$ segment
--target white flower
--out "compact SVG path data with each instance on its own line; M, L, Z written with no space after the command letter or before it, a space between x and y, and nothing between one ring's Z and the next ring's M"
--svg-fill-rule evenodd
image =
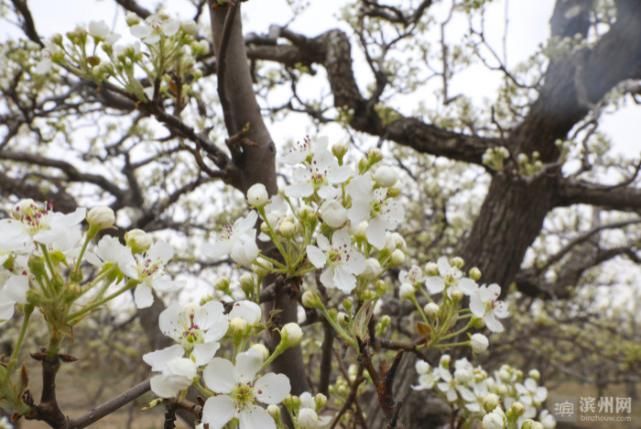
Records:
M50 72L53 68L53 63L50 57L46 56L41 59L35 66L33 70L34 74L44 75Z
M33 244L26 226L20 222L12 219L4 219L0 221L0 237L3 237L0 241L0 264L3 264L12 254L29 254L33 249Z
M430 365L426 361L419 359L415 365L415 369L419 376L418 380L418 384L411 388L418 391L423 390L431 390L434 386L438 379L438 377L431 369Z
M351 168L345 165L339 166L338 162L328 148L326 139L321 138L314 141L307 140L302 145L286 154L283 158L284 162L290 164L303 162L304 166L294 170L291 184L285 187L284 191L286 195L292 198L298 198L309 197L318 189L318 195L324 198L335 198L338 194L338 190L332 186L343 183L348 180L352 173Z
M301 404L300 409L296 418L300 429L320 429L325 427L333 420L328 416L319 416L317 412L316 402L312 395L308 392L303 392L299 397Z
M397 172L392 168L388 166L379 166L374 173L373 177L376 183L384 187L389 187L393 186L396 182L398 178Z
M369 280L376 279L382 272L382 267L378 259L374 258L366 258L365 269L361 275L365 278Z
M126 245L131 248L133 252L138 253L144 252L150 247L153 242L151 235L140 229L132 229L125 233L124 237Z
M165 398L171 398L176 396L180 391L185 389L190 386L197 373L197 364L190 359L183 357L184 351L180 345L174 345L169 347L143 355L143 359L147 364L151 366L152 371L162 373L154 376L150 379L151 390L160 397Z
M259 253L259 250L256 244L256 231L255 226L257 219L257 212L251 211L247 215L236 220L232 226L228 226L217 236L214 244L210 244L206 246L205 250L212 257L216 259L226 256L231 256L232 260L242 265L249 265L255 260Z
M461 271L457 268L451 266L447 258L442 256L437 261L439 276L430 276L426 278L425 283L427 290L432 294L436 294L442 292L447 285L450 296L455 291L460 291L468 295L473 294L477 289L477 285L473 280L463 276Z
M489 345L489 341L487 337L480 333L474 333L470 338L470 344L472 349L474 353L482 353L486 351Z
M300 326L297 323L291 322L286 324L281 328L280 332L281 340L290 347L298 345L301 341L303 336L303 332Z
M525 407L525 411L522 416L524 419L529 418L534 418L536 415L536 408L540 406L547 398L548 392L546 388L542 386L538 386L537 382L531 378L527 378L523 384L517 382L515 385L516 390L519 395L518 401L522 403Z
M354 177L347 186L346 189L352 200L352 205L348 212L348 216L353 225L356 225L363 221L368 221L366 232L366 236L369 242L378 249L385 247L386 239L386 232L395 229L402 221L404 217L404 210L401 204L397 201L387 197L387 189L383 188L374 189L373 180L369 174Z
M99 241L94 251L87 253L87 260L95 266L100 267L106 263L112 263L116 265L122 274L130 278L136 278L138 274L137 269L137 263L130 248L121 244L119 240L115 237L109 236L104 236Z
M504 429L506 426L505 421L506 419L504 414L500 407L497 407L491 412L487 414L483 417L482 424L482 429Z
M356 285L356 280L355 276L361 274L365 269L365 258L353 245L349 232L345 228L334 232L332 236L332 240L331 244L325 236L319 235L317 239L318 246L308 245L306 249L309 260L318 269L325 268L320 277L321 282L325 287L332 288L337 288L348 294Z
M12 209L12 216L25 225L33 240L56 250L67 251L77 246L82 236L81 223L85 218L86 210L82 207L69 214L65 214L53 211L48 207L36 203L32 200L23 200Z
M449 370L441 366L435 370L442 381L437 384L438 389L443 392L449 402L456 402L459 396L465 400L473 400L474 396L472 392L465 386L473 377L473 369L467 360L458 360L456 363L455 376L453 377Z
M88 30L89 34L93 36L104 40L113 45L120 37L118 34L111 32L109 26L103 21L90 21L88 26Z
M231 310L228 315L228 320L240 319L244 321L250 325L254 325L260 321L262 316L262 312L261 307L257 304L251 301L244 300L234 302Z
M14 427L10 422L8 418L6 417L0 417L0 429L13 429Z
M0 287L0 325L13 317L15 304L25 304L29 284L27 276L11 274L11 273L4 271L0 273L0 282L3 283Z
M88 211L86 219L90 226L94 226L100 230L110 228L114 225L116 220L114 211L111 208L102 206L92 208Z
M347 215L347 211L342 205L339 201L333 199L324 201L319 210L320 216L324 223L333 228L339 228L343 226L348 219Z
M250 206L259 208L263 206L269 202L269 196L265 186L261 183L256 183L249 188L247 192L247 200Z
M159 324L161 332L181 345L192 357L197 366L204 365L212 359L219 347L218 341L226 334L228 326L228 320L222 304L216 301L210 301L201 306L192 306L184 307L175 302L168 306L159 316Z
M482 286L476 289L470 296L470 309L474 315L483 319L488 329L493 332L502 332L504 328L497 318L504 318L509 316L507 304L502 301L498 300L501 290L499 286L495 284L487 286Z
M134 291L134 300L137 308L147 308L153 304L153 296L152 289L157 289L163 291L167 291L171 290L175 287L174 283L165 272L164 268L167 263L173 256L173 248L168 244L161 241L157 241L150 247L146 253L135 255L137 259L137 268L138 274L136 278L140 283L136 287Z
M413 286L423 281L423 273L419 266L413 265L409 271L405 270L401 270L399 277L401 284L408 284Z
M546 410L542 410L540 413L538 418L539 422L543 425L544 429L552 429L556 428L556 421L553 415L551 414Z
M404 299L410 299L414 296L415 292L414 286L412 284L408 283L402 283L399 289L399 296Z
M256 375L263 363L263 357L260 352L251 349L237 355L235 366L231 361L220 358L214 358L205 368L203 376L206 386L218 394L207 399L204 405L202 419L203 423L208 424L210 429L220 429L233 418L239 418L240 429L276 429L276 425L273 419L264 408L255 404L256 400L268 405L280 403L290 392L291 386L288 378L282 374L268 373L254 381Z

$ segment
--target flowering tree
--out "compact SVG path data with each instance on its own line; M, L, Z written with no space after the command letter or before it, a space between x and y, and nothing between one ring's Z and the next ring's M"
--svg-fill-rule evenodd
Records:
M618 332L616 352L604 359L614 368L607 373L623 380L638 367L640 356L633 319L619 313L594 314L595 297L575 296L581 286L598 283L588 270L620 255L637 262L636 216L573 206L581 203L622 212L638 210L640 198L635 183L640 164L609 159L597 121L606 106L634 94L641 26L641 7L635 2L557 2L551 22L552 43L527 64L512 72L490 48L476 22L490 2L452 1L443 30L456 14L470 19L469 39L454 46L441 34L442 108L407 113L387 105L389 98L417 91L430 77L403 62L422 54L431 70L425 25L438 19L430 14L431 0L392 6L362 0L344 14L374 79L364 96L353 71L352 40L340 29L309 37L284 27L272 27L268 35L243 35L239 2L194 1L195 19L180 19L167 11L151 12L134 1L115 1L125 9L130 43L98 19L52 38L41 38L27 1L13 0L8 8L28 38L3 42L4 120L0 180L6 214L0 222L0 324L14 327L9 354L0 361L0 406L13 420L40 419L55 428L83 428L152 390L149 407L165 407L165 427L172 427L177 413L192 426L214 428L420 427L424 412L405 398L438 398L445 409L438 412L451 427L552 428L557 424L545 407L548 392L541 382L555 374L558 354L570 357L587 374L596 363L554 344L554 354L530 340L517 341L529 328L561 327L559 319L571 307L571 316L555 334L571 336L574 319L598 320L592 335L613 342L609 323L624 319L632 327ZM70 417L57 398L58 370L77 359L69 352L84 330L97 330L94 319L130 296L150 347L137 357L147 365L149 378L84 415ZM448 95L449 82L455 70L476 57L487 64L488 51L505 79L488 121L465 97ZM345 144L345 139L314 136L289 145L274 142L264 118L279 119L286 112L304 113L318 125L332 123L380 139L380 145ZM310 74L327 81L332 100L311 100L298 93ZM35 399L26 364L28 351L43 369L40 399ZM615 185L596 184L615 166L625 177ZM288 88L288 101L275 107L269 92ZM487 185L485 200L461 203L456 196L468 197ZM88 137L79 124L88 118L101 131ZM576 224L542 230L545 220ZM606 231L626 231L627 238L611 240ZM434 162L433 155L472 165ZM522 347L521 353L503 354L504 347ZM201 19L209 12L210 39ZM453 208L467 215L450 219ZM591 342L589 334L571 344Z

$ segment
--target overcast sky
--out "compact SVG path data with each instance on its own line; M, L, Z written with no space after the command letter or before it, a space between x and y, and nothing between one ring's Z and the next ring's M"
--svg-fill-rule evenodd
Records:
M549 32L548 22L555 0L509 0L506 9L505 0L495 0L488 10L486 18L487 37L497 52L501 52L501 42L507 8L509 36L507 40L507 57L509 66L513 66L527 58L547 39ZM112 25L120 34L127 34L122 11L110 0L29 0L39 32L45 35L68 32L74 25L101 19ZM616 114L606 115L602 120L602 127L612 138L615 150L631 156L638 156L640 149L638 138L641 133L641 117L638 108L630 106L619 110ZM245 31L265 32L271 24L285 24L291 17L285 0L253 0L243 3ZM291 27L296 30L312 36L339 25L338 14L344 0L309 0L310 5ZM479 69L464 74L452 82L451 93L461 92L481 99L485 97L493 97L500 82L495 76ZM175 0L165 2L167 9L185 17L185 2ZM19 34L14 27L3 25L0 34L2 38ZM451 31L461 30L466 23L453 23ZM282 135L283 130L276 130L276 137L297 138L291 135ZM140 3L150 7L154 1L140 1ZM433 8L438 13L443 7L437 3ZM292 133L292 128L282 127Z

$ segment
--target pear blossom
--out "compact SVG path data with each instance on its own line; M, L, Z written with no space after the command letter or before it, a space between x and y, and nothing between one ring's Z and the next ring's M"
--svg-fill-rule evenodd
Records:
M308 392L303 392L299 397L301 405L297 415L296 420L300 429L320 429L325 427L333 420L328 416L318 416L316 402L313 396Z
M136 287L134 291L134 300L137 308L147 308L153 304L153 296L152 289L157 289L161 291L168 291L174 289L175 284L166 273L164 268L167 263L173 256L173 249L169 244L161 241L157 241L143 254L136 254L138 273L136 279L140 282Z
M247 300L235 301L228 315L228 319L231 321L235 319L240 319L244 321L249 325L254 325L260 321L262 316L262 312L261 307L257 304L251 301Z
M525 411L522 417L525 418L532 418L536 416L536 408L547 399L548 392L546 388L542 386L538 386L537 382L531 378L526 378L522 385L520 382L514 385L519 396L518 400L525 406Z
M268 412L261 406L256 404L256 400L267 405L275 405L279 403L289 395L291 388L289 380L284 374L268 373L256 379L256 375L262 366L263 362L263 355L254 349L237 354L235 364L224 358L215 358L204 368L203 377L206 386L219 395L208 398L203 407L202 422L208 424L210 429L220 429L233 418L238 418L240 429L276 429L276 424Z
M344 225L348 218L347 211L339 201L334 199L324 201L319 210L320 216L324 223L333 228L339 228Z
M28 231L25 225L13 219L4 219L0 221L0 237L3 237L0 241L0 264L3 264L11 255L18 254L27 254L31 252L33 248L33 244Z
M556 420L553 415L546 410L542 410L539 415L538 419L541 424L543 425L544 429L555 429L556 427Z
M352 200L352 205L348 212L348 216L352 224L356 225L363 221L368 221L366 232L367 241L379 249L384 248L386 243L386 233L396 228L402 222L404 215L404 210L401 204L395 200L387 197L387 188L374 188L374 183L370 174L364 174L353 178L346 187L347 192Z
M269 196L265 186L261 183L256 183L249 188L247 192L247 200L249 204L253 207L261 207L269 202Z
M485 415L482 420L482 429L504 429L506 426L506 418L504 413L500 407L497 407L491 412Z
M0 287L0 325L13 317L15 304L25 304L29 284L27 276L23 275L17 275L3 270L0 274L0 283L2 284Z
M353 245L349 232L345 228L333 232L331 244L327 238L323 235L318 235L317 242L318 246L308 245L306 249L307 255L311 263L318 269L324 269L320 277L321 283L328 288L337 288L346 293L351 292L356 285L356 276L362 273L365 269L365 258Z
M232 260L242 265L249 265L255 260L259 253L259 250L256 244L256 231L255 227L258 216L255 211L251 211L247 215L236 220L233 225L225 227L222 232L217 235L215 243L206 245L205 252L210 254L210 256L216 259L226 256L231 256Z
M35 242L42 244L48 247L63 251L68 251L78 245L82 235L81 224L85 217L86 209L82 208L78 208L73 212L68 214L52 211L50 207L37 203L32 200L21 200L12 210L12 217L26 226L28 232Z
M473 379L473 368L467 359L460 359L455 362L455 371L453 376L447 368L440 366L435 370L442 381L437 384L438 389L443 392L449 402L455 402L458 400L459 396L465 400L471 400L475 397L466 385Z
M198 366L203 365L211 360L219 348L219 341L226 333L228 326L228 321L222 303L215 301L210 301L201 306L189 306L185 307L175 302L168 306L159 316L159 324L161 332L181 345L186 352L191 353L191 357Z
M408 284L412 286L419 283L423 282L423 273L419 266L414 265L408 270L401 270L399 275L399 279L402 284Z
M425 279L425 285L428 291L432 294L436 294L442 292L447 285L449 294L455 291L460 291L467 295L473 294L477 288L476 282L468 277L464 277L462 272L457 268L451 266L447 258L443 256L437 260L438 276L430 276Z
M489 345L489 341L487 337L480 333L474 333L470 338L470 345L474 353L482 353L486 351Z
M180 391L189 387L197 373L197 364L190 359L183 357L184 353L183 347L179 345L174 345L169 347L143 355L143 359L147 364L151 366L152 371L161 373L151 377L150 382L151 390L160 397L165 398L171 398L176 396Z
M432 389L438 380L439 377L432 371L430 365L426 361L419 359L415 365L415 369L419 376L418 380L418 384L411 388L418 391L424 390L428 390Z
M97 38L105 40L108 44L114 44L121 36L111 31L108 25L103 21L90 21L88 25L88 31L90 35Z
M482 318L489 330L493 332L502 332L504 328L500 321L496 318L504 318L509 316L506 302L498 300L501 290L497 284L492 284L488 286L482 286L476 289L470 296L470 309L475 316Z
M107 263L112 263L116 265L122 274L133 279L137 277L137 263L130 248L120 243L117 237L105 236L100 239L93 252L88 252L86 257L88 261L96 267L100 267Z

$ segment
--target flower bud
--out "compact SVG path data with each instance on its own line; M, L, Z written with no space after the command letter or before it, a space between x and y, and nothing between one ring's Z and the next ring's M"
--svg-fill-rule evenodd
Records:
M270 273L273 268L273 264L268 260L261 256L259 256L254 262L251 266L252 270L259 276L264 276Z
M531 419L524 420L521 426L521 429L544 429L544 427L541 422L537 422Z
M281 328L280 333L281 339L281 343L283 343L288 347L294 347L298 345L302 340L303 334L302 330L298 324L293 322L291 322L286 324Z
M142 230L138 229L133 229L124 234L126 245L131 248L132 252L137 253L142 253L146 251L151 246L152 242L152 237L148 234Z
M367 221L361 221L354 229L353 233L356 240L366 240L366 233L368 225Z
M230 320L229 327L229 331L232 336L238 336L243 337L248 331L249 325L247 321L238 317L236 317Z
M255 280L253 275L249 273L243 273L240 278L240 284L241 288L245 294L245 295L249 296L250 295L254 292L255 288Z
M474 353L482 353L486 351L489 345L489 341L487 337L480 333L474 333L470 338L470 345Z
M392 252L392 254L390 260L391 265L395 267L401 266L405 261L406 257L405 258L405 254L401 249L397 249Z
M278 232L283 236L287 238L293 237L296 233L297 228L295 223L290 219L288 218L284 218L280 223L278 227Z
M505 429L505 417L501 409L497 407L495 410L485 415L482 420L482 429Z
M524 405L520 402L518 401L514 401L516 402L513 402L509 410L508 409L508 413L518 417L522 415L525 411L525 409Z
M541 376L540 372L538 370L534 369L533 369L529 371L528 376L536 381L539 381Z
M256 208L262 207L269 202L269 196L265 186L261 183L256 183L249 188L247 192L247 200L250 206Z
M280 415L281 411L279 406L274 404L270 404L267 408L267 411L270 416L277 421L281 420L280 419Z
M437 316L439 312L440 308L439 305L433 302L430 302L425 305L423 309L424 312L428 317L433 318Z
M180 25L183 31L189 34L194 35L198 32L198 27L196 22L192 20L183 20Z
M140 18L135 13L131 12L127 12L126 15L126 22L129 27L134 26L140 23Z
M394 169L388 166L381 166L376 169L373 175L374 181L381 186L388 188L392 186L396 183L398 175Z
M400 287L399 292L399 296L404 299L408 299L409 300L413 298L415 293L414 287L411 284L407 283L402 283Z
M469 278L470 278L475 281L479 281L482 275L482 274L479 268L475 267L473 267L469 270L468 274Z
M496 408L499 404L500 399L496 394L492 393L489 393L482 398L482 403L484 408L486 412L490 412Z
M438 276L439 274L438 265L434 262L427 262L425 266L425 271L426 275L431 276Z
M332 146L331 150L334 155L337 159L342 160L348 150L348 145L345 143L336 143Z
M320 296L316 291L308 290L303 293L301 298L303 306L309 308L320 308L322 305L322 301Z
M452 267L460 269L462 269L465 264L463 258L456 256L451 259L451 263Z
M451 357L449 354L445 354L441 356L439 362L439 366L448 369L451 361Z
M344 225L347 220L347 210L336 200L326 200L321 206L319 212L320 212L320 216L324 223L333 228L339 228Z
M231 295L232 294L231 287L231 283L229 279L225 277L224 277L220 279L214 284L214 289L227 295Z
M462 299L464 295L462 291L458 289L457 289L450 292L450 297L453 301L457 302L461 300Z
M86 219L90 227L96 228L97 232L98 231L113 227L115 223L115 213L111 208L103 206L98 206L100 207L95 207L89 210L87 214Z
M314 398L317 411L318 410L320 410L325 407L325 406L327 402L327 396L321 393L317 393Z
M430 371L430 364L425 361L421 359L420 359L416 361L415 367L416 371L419 375L426 374Z
M261 343L256 343L251 346L250 349L255 351L262 356L263 361L267 359L270 353L268 349Z
M377 148L373 148L368 151L367 156L368 161L370 165L374 165L375 164L383 159L383 155L381 150Z
M365 264L365 268L361 276L368 280L372 280L378 277L382 273L382 268L379 262L376 258L371 258L371 257L366 260Z

